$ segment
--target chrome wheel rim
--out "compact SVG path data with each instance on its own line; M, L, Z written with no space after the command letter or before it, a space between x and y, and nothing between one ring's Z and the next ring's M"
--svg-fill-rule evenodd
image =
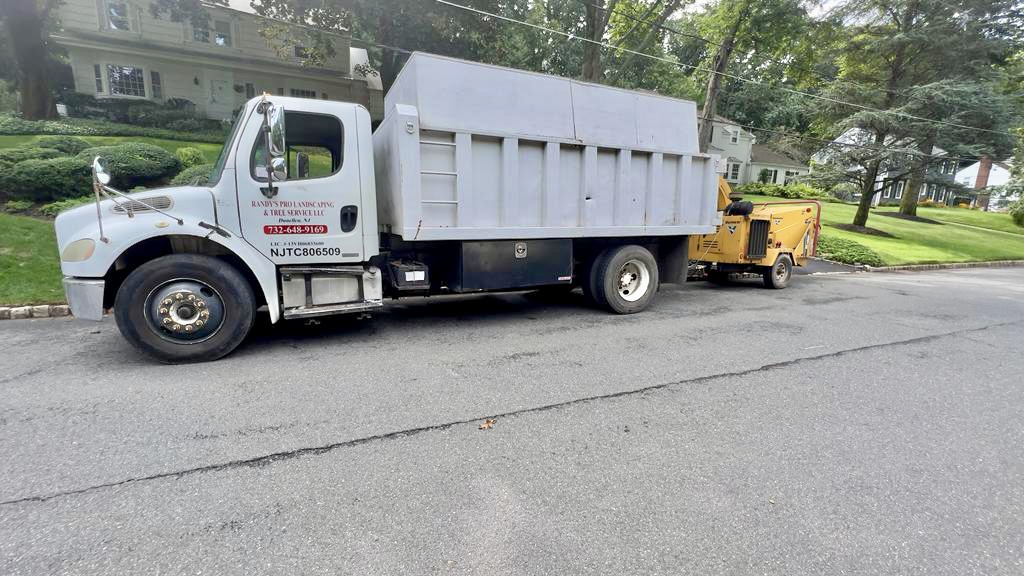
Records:
M175 279L164 283L153 290L146 299L145 308L147 323L156 334L165 340L180 344L196 344L207 340L215 335L224 323L225 309L223 299L213 287L201 281L193 279Z
M634 302L640 299L648 292L650 285L650 271L647 265L642 260L632 259L623 264L618 273L618 293L623 300L630 302Z

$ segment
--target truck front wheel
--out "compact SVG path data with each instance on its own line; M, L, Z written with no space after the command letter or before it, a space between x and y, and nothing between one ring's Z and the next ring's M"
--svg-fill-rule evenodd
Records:
M659 274L656 260L648 250L639 245L627 245L608 249L595 261L592 278L594 293L594 300L614 312L621 314L628 314L642 311L649 305L659 285Z
M123 336L143 352L164 362L173 363L215 360L228 354L242 342L253 325L255 314L255 298L249 283L231 264L209 256L190 254L177 254L158 258L144 264L130 273L118 290L114 308L117 325Z

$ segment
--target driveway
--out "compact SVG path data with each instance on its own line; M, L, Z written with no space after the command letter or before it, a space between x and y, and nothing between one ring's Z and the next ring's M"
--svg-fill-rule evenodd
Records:
M236 353L216 363L171 367L143 360L122 340L113 324L60 319L0 322L0 574L864 574L1020 574L1024 569L1024 269L979 269L940 272L801 276L785 291L769 291L750 283L721 288L701 283L664 289L648 313L619 317L586 307L578 295L549 300L531 293L403 301L370 319L262 326Z

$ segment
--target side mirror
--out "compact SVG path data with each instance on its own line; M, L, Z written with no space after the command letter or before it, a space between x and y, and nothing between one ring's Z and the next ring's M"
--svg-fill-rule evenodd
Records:
M285 158L280 156L271 158L271 170L272 180L277 181L286 181L288 176L287 171L287 162Z
M297 178L304 179L309 177L309 155L298 151L296 154L296 166Z
M111 180L111 176L107 170L105 162L100 156L96 156L93 161L92 168L94 180L102 185L107 185Z
M269 131L268 138L268 146L271 156L276 157L281 157L286 154L285 125L285 111L283 107L278 105L270 107L268 117L268 127Z

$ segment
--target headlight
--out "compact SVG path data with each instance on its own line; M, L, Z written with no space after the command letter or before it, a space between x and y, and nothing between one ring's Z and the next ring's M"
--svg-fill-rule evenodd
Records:
M86 238L77 240L67 245L64 249L61 255L61 260L65 262L79 262L87 260L93 255L96 245L94 240Z

